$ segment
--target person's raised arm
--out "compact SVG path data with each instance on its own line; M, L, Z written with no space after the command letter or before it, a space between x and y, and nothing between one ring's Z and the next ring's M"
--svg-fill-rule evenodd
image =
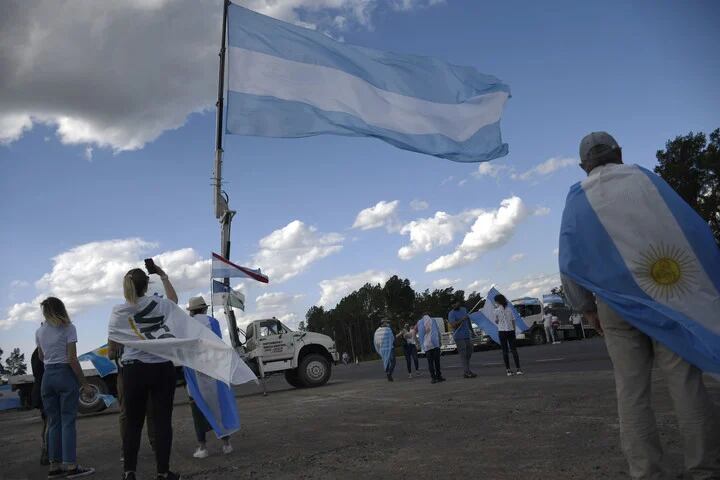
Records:
M161 279L167 298L173 302L173 303L178 304L178 296L171 282L170 281L168 276L162 268L156 265L156 270Z

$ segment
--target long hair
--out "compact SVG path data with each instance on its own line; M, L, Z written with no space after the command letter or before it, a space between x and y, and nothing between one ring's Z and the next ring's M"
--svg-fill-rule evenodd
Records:
M500 305L504 308L506 308L508 304L507 298L502 295L503 294L499 294L495 296L494 301L495 303Z
M51 325L56 327L69 325L71 322L64 303L59 299L55 297L48 297L40 303L43 315L46 321Z
M143 296L147 291L149 281L149 277L140 269L135 268L127 272L123 280L123 290L126 301L131 304L136 304L139 298Z

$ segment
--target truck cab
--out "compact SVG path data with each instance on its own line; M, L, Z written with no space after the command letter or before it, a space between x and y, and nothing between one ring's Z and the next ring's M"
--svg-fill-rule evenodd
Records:
M513 300L511 302L529 329L517 335L517 338L519 342L537 345L546 343L543 321L543 305L539 299L530 297L524 297Z
M323 386L330 378L333 364L337 364L339 357L334 341L328 336L312 332L297 332L292 330L276 318L255 320L245 328L245 340L240 352L246 359L251 367L260 378L275 374L283 373L288 383L298 388Z

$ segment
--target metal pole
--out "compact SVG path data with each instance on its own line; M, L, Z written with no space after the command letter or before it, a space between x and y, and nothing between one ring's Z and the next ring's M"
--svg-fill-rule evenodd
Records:
M229 209L227 194L222 191L223 124L225 63L228 9L230 4L230 0L224 0L223 5L223 17L219 57L218 93L216 106L217 110L216 123L216 141L214 171L214 198L215 214L221 225L221 253L224 258L230 259L230 242L231 222L236 212ZM237 324L233 309L230 305L226 305L225 310L229 334L233 347L237 348L241 345L238 332ZM224 285L230 286L230 278L224 278Z

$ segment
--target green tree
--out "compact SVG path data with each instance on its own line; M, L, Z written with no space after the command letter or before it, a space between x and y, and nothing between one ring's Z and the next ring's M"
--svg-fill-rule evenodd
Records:
M27 366L25 362L24 354L20 353L20 348L14 348L9 356L6 361L6 369L9 375L25 375L27 372Z
M408 279L401 280L396 274L388 279L383 289L383 293L385 298L386 314L391 321L394 328L398 328L405 322L411 321L413 315L415 300L415 293Z
M695 134L691 132L685 136L679 136L667 142L664 150L658 150L656 155L659 165L653 170L662 177L678 194L708 222L716 241L720 246L720 129L715 129L709 136L709 144L704 133Z

